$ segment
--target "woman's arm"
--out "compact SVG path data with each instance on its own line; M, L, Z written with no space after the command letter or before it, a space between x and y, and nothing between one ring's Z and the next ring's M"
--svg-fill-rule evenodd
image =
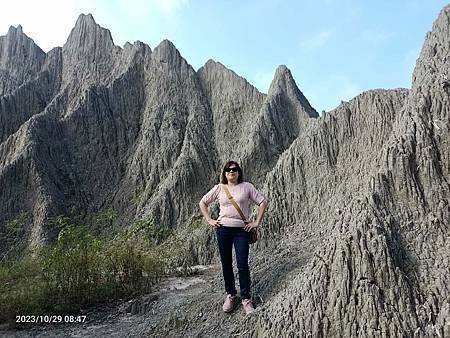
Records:
M250 231L251 229L256 227L260 225L262 221L265 211L268 205L268 204L267 200L265 200L259 205L256 220L245 225L244 228L246 231Z
M256 221L255 221L258 226L261 224L266 209L268 204L266 199L259 205L258 209L258 213L257 216Z
M202 213L208 224L212 225L213 227L217 227L221 225L220 222L220 221L212 219L210 214L208 210L208 206L202 201L200 201L199 204L200 209Z

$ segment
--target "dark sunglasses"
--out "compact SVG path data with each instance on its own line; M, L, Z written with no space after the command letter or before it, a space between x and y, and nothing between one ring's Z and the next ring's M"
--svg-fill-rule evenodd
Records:
M238 172L238 168L237 167L233 167L231 168L225 168L224 171L227 172Z

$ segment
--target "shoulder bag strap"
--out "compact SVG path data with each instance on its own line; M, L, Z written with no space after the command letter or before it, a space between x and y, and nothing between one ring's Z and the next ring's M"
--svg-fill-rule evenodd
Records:
M223 184L222 185L222 186L228 198L234 207L238 212L244 222L244 223L248 223L248 222L245 217L242 211L239 206L234 199L229 190L227 186Z

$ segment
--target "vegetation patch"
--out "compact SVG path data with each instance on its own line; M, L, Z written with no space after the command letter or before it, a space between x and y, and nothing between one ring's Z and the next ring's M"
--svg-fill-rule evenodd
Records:
M16 315L61 315L76 314L82 309L107 300L136 296L148 292L160 278L176 273L186 273L188 270L176 265L184 263L177 258L183 257L184 248L182 240L174 235L173 229L158 227L150 220L135 220L122 232L112 235L99 235L95 222L110 223L117 214L109 209L93 217L94 224L88 226L77 221L73 218L62 215L49 220L50 225L59 228L59 234L55 242L45 247L33 257L4 261L0 264L0 322L14 322Z

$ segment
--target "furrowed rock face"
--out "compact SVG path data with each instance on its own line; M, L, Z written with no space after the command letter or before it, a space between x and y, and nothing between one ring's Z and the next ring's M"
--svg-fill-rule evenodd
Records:
M153 50L143 43L125 44L123 49L114 45L110 32L96 24L91 15L80 15L64 46L43 54L33 78L22 80L23 84L10 94L0 98L2 169L4 185L14 182L9 189L3 189L0 198L3 212L1 216L2 221L14 218L22 212L28 212L30 216L29 224L24 225L23 230L33 247L52 240L57 233L45 225L48 217L73 211L91 214L105 208L114 208L125 218L152 218L158 225L171 227L181 225L198 212L197 200L217 181L218 174L225 160L236 156L240 160L248 150L243 145L251 141L256 146L267 143L278 149L285 149L293 139L297 129L285 140L266 142L260 128L256 130L255 125L270 129L273 122L279 130L284 122L290 123L289 114L273 121L266 119L269 115L263 95L243 79L224 67L211 61L197 73L182 57L173 44L166 40ZM29 38L14 35L17 39L16 44L33 43ZM271 167L267 165L262 176L253 175L249 164L249 176L260 180ZM271 166L276 162L279 151L270 155ZM18 184L19 177L29 177L33 184L23 180ZM247 123L245 128L238 128L239 120ZM219 112L220 100L225 103ZM235 129L235 136L226 134ZM21 143L26 151L15 146ZM252 151L246 155L250 161Z
M263 184L266 174L274 166L280 155L293 142L309 119L318 115L297 87L288 68L284 66L279 66L275 73L268 95L261 94L245 80L218 63L211 60L198 71L199 76L213 114L215 142L221 164L230 159L237 160L245 170L245 178L257 184Z
M164 40L154 51L145 68L144 82L145 96L139 139L130 157L125 186L131 186L135 199L138 214L149 216L155 219L156 223L169 227L177 225L184 221L196 211L197 205L192 202L191 198L200 199L205 187L201 182L210 182L214 173L216 155L213 140L211 115L199 81L195 72L189 64L184 60L171 42Z
M240 161L246 148L249 134L252 130L257 120L266 95L261 93L244 79L239 76L219 63L210 60L201 68L197 72L213 116L214 136L215 147L218 153L220 164L223 165L229 160L233 160Z
M310 122L302 133L281 157L274 169L268 174L265 189L275 211L268 214L267 226L264 230L274 233L283 232L283 227L294 227L294 231L304 231L307 235L318 230L317 224L323 224L330 216L328 212L339 212L346 200L351 199L357 191L365 189L367 176L376 164L375 154L380 152L392 130L392 126L396 113L403 106L408 90L379 90L366 92L323 116ZM324 209L329 211L324 214Z
M110 74L122 50L114 45L110 32L96 24L91 14L87 15L80 15L65 44L62 50L64 62L63 73L63 83L67 84L76 80L74 84L88 86L93 83L104 83Z
M369 92L361 95L328 114L293 144L268 177L266 189L276 210L286 210L283 215L270 215L270 232L293 232L307 238L319 238L320 244L303 270L288 281L285 290L277 294L256 322L254 335L371 336L446 336L450 334L448 324L450 291L448 285L450 247L448 242L449 224L448 143L449 109L447 88L445 84L448 65L450 35L448 31L450 7L445 7L427 37L414 73L411 91Z
M257 120L254 124L247 141L249 146L245 148L243 162L246 167L250 168L249 172L260 185L264 182L265 176L275 165L279 157L306 128L308 123L318 116L317 112L312 108L307 100L297 87L288 68L284 66L279 66L276 71L267 96L262 106Z
M34 43L34 41L24 34L21 25L16 28L11 26L6 36L0 37L0 96L4 96L10 94L22 84L33 79L40 70L45 61L46 54Z
M46 54L29 38L24 34L20 26L16 29L10 28L7 36L0 38L2 49L1 55L2 63L8 76L15 79L14 85L7 81L2 83L5 95L0 96L0 148L1 156L0 175L1 187L0 202L2 211L0 218L3 221L27 212L31 217L23 226L19 233L22 238L30 239L31 243L46 235L45 222L47 218L47 210L50 204L45 185L39 172L39 166L36 160L36 141L32 136L37 129L36 118L49 105L60 85L62 61L61 48L55 48ZM10 250L2 247L1 252Z
M402 253L408 258L404 268L405 274L412 279L411 293L415 296L415 311L422 330L431 335L434 330L443 336L450 335L448 320L450 316L449 298L450 290L447 280L450 270L449 250L450 246L448 239L450 219L449 154L449 128L450 124L449 111L449 91L447 85L447 79L449 75L450 41L449 27L450 5L442 10L431 31L427 34L425 42L413 74L412 90L395 126L395 137L383 154L386 161L386 168L382 173L378 172L374 182L375 195L386 202L379 207L391 211L395 218L403 247ZM396 198L386 198L388 186L394 193Z
M0 75L0 97L0 142L4 141L12 134L17 131L19 127L33 115L43 111L59 87L62 61L61 57L60 48L55 48L46 55L32 40L23 33L21 26L17 28L11 27L7 35L0 38Z

